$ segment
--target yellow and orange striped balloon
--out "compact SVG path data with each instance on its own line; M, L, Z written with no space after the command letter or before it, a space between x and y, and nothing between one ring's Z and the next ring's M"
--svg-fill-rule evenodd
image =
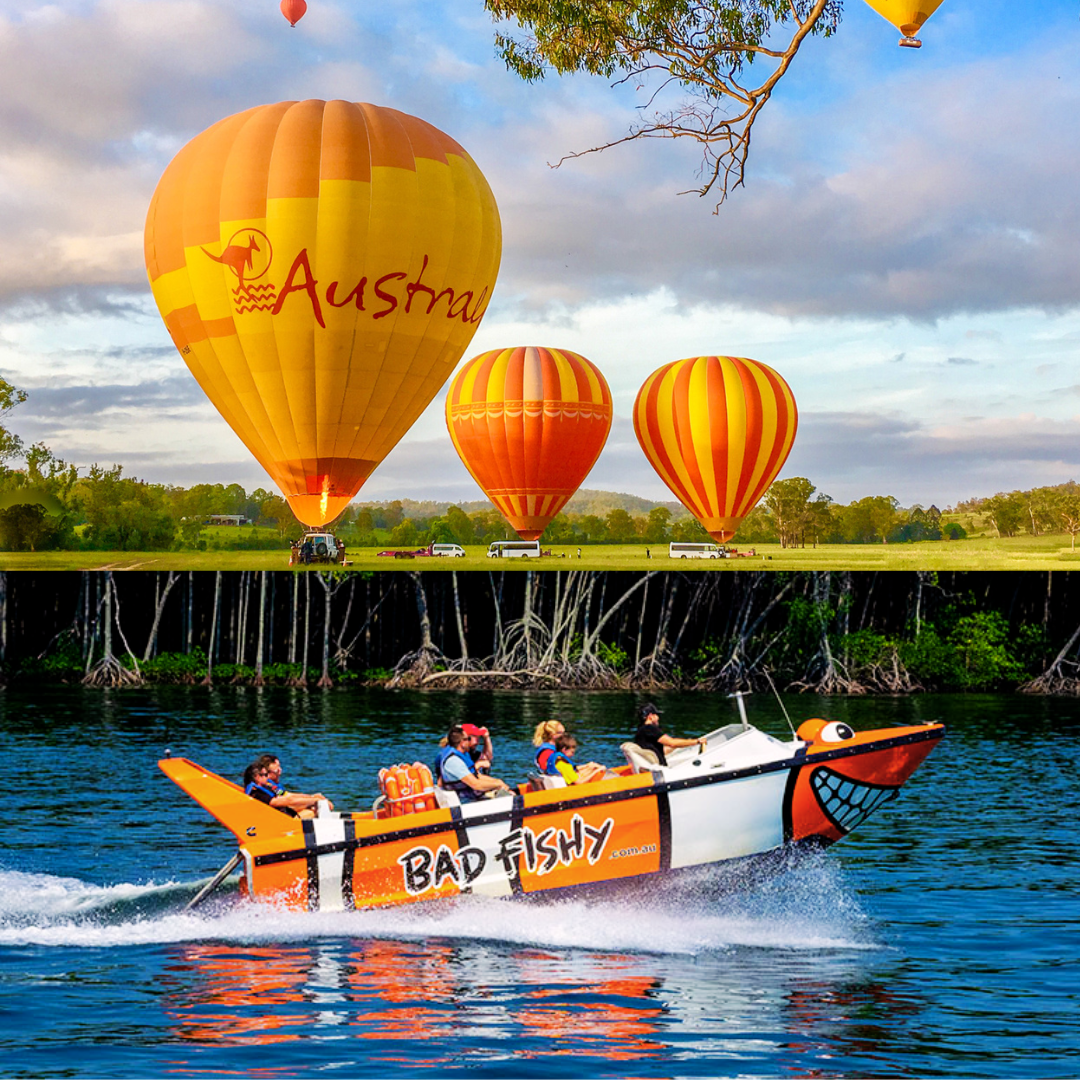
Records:
M470 360L453 379L446 401L447 426L459 455L473 477L523 540L537 539L587 476L604 446L611 425L612 409L610 389L599 369L587 359L571 351L537 347L522 347L485 352Z
M207 396L281 489L299 521L319 526L335 518L449 378L485 313L501 259L501 229L495 200L480 170L456 142L420 118L368 104L311 100L259 106L221 121L190 141L166 168L150 205L145 232L146 263L153 294L174 342Z
M797 427L797 409L789 386L773 369L762 363L745 358L706 356L672 362L655 371L642 385L634 405L634 425L639 443L656 472L717 542L730 540L743 517L755 506L783 465L792 447Z
M902 45L919 45L916 36L923 25L941 4L942 0L866 0L867 4L898 29L905 36Z

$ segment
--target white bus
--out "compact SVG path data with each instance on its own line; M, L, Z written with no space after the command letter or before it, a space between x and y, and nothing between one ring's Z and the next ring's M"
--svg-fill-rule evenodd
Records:
M490 543L486 557L493 558L541 557L539 540L529 541L522 541L498 541Z
M669 547L669 558L708 558L713 559L726 557L726 551L718 545L710 543L682 542L670 542Z

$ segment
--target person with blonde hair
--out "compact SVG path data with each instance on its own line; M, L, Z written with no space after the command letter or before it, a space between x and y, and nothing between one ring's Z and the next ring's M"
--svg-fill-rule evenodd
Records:
M542 722L536 726L533 735L533 745L537 748L534 759L538 773L544 774L547 760L555 750L555 740L565 732L564 725L559 720L551 719Z
M533 735L533 745L538 748L549 742L554 748L554 740L566 731L561 721L551 719L542 722L536 726Z

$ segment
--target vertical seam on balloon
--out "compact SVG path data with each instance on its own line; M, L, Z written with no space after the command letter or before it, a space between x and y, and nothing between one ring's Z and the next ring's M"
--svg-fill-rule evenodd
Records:
M737 376L742 395L745 431L743 456L735 488L729 501L730 509L727 515L741 518L749 511L751 499L755 502L754 491L761 476L762 450L764 443L764 403L756 373L760 366L755 362L740 358L732 358L733 368Z
M271 465L276 452L280 452L280 441L260 395L254 399L261 414L261 423L252 418L250 405L243 409L240 415L240 427L247 433L244 437L231 422L232 428L264 468ZM249 125L257 122L263 113L263 109L254 109L249 112L247 119L234 131L228 148L220 164L221 170L215 180L217 191L217 226L220 242L224 177L230 159L240 136ZM218 367L234 398L240 400L241 396L216 346L208 339L207 344L213 354ZM247 373L247 379L254 384L249 361L238 328L235 329L236 347ZM230 287L227 268L222 264L218 270L222 275L225 296L229 297ZM265 461L250 443L253 435L257 439L263 454L269 459ZM235 306L229 301L229 309L235 313Z
M697 434L694 429L693 418L690 408L690 389L695 368L704 362L705 357L684 361L676 376L673 397L676 412L674 430L679 457L682 459L687 476L687 481L694 493L697 505L701 506L706 517L712 515L711 501L705 488L704 479L698 458L699 448ZM706 415L712 411L706 398Z

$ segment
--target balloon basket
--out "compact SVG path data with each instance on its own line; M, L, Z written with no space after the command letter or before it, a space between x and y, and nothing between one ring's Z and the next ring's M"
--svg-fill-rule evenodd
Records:
M899 40L898 45L902 47L918 49L922 47L922 43L921 40L915 37L904 36Z

